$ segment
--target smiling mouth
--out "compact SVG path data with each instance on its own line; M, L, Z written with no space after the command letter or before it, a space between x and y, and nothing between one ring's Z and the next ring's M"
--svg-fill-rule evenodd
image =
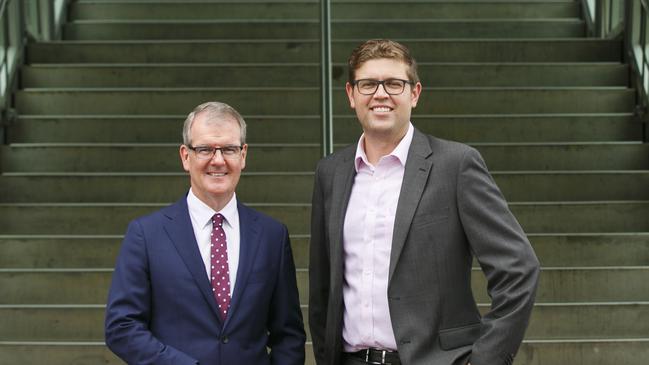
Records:
M225 172L208 172L207 174L208 176L217 177L222 177L228 174Z
M394 109L386 106L378 106L376 107L369 108L373 111L378 112L389 112L393 110Z

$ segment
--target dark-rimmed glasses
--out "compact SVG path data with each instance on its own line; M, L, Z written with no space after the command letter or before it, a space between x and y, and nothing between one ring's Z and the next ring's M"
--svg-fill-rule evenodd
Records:
M379 85L382 85L386 93L390 95L399 95L403 93L406 84L415 85L412 81L394 78L390 78L385 80L365 79L354 80L351 84L356 86L359 92L364 95L373 95L378 89Z
M216 155L216 151L220 151L224 159L233 160L240 158L243 146L232 145L220 147L204 146L198 146L186 145L190 150L194 151L198 159L207 160L211 159Z

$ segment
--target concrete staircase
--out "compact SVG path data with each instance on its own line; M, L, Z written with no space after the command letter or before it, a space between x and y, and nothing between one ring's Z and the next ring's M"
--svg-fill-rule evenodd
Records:
M232 2L78 0L71 5L64 41L30 45L15 102L20 117L8 130L9 144L0 149L0 363L47 364L120 364L103 344L103 310L114 260L128 221L176 200L189 186L176 154L184 115L201 101L223 100L241 111L249 123L250 160L237 192L243 201L284 221L290 228L306 320L309 216L313 169L319 157L318 3L314 0L279 0ZM344 97L345 61L354 46L364 38L389 37L404 40L419 61L424 91L412 122L424 132L472 144L480 150L540 257L543 269L538 298L526 340L516 360L517 365L589 364L644 364L649 353L649 145L641 143L641 125L633 118L635 99L619 41L586 39L579 1L355 1L333 1L335 143L353 143L361 131ZM486 311L489 302L481 272L475 270L474 293Z

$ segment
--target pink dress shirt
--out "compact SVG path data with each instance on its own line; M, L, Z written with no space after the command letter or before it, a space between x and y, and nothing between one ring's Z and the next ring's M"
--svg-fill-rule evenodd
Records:
M364 135L359 139L355 160L356 174L345 217L343 233L344 269L343 297L344 301L343 328L343 346L345 352L355 352L365 348L375 348L393 350L397 349L388 306L387 294L389 265L395 216L403 178L408 151L413 137L414 127L410 123L407 133L390 155L382 156L375 167L368 162L364 149Z

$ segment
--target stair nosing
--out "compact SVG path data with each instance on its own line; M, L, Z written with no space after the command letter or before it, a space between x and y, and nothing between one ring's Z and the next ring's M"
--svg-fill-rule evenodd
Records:
M198 62L194 63L188 62L153 63L135 62L111 63L102 62L84 63L48 63L40 62L25 65L25 68L125 68L127 67L132 68L150 68L193 67L200 68L239 67L243 68L254 67L294 67L298 66L319 67L321 63L315 62L260 62L240 63L226 62L222 63ZM486 66L501 67L529 67L533 66L548 67L628 67L628 64L622 62L608 61L596 62L418 62L418 67L446 66L451 67L482 67ZM333 66L345 67L347 63L337 62L332 62Z
M617 113L544 113L514 114L412 114L414 120L427 118L430 119L460 119L503 118L507 119L524 118L581 118L585 117L596 118L621 117L634 117L634 112L621 112ZM177 115L166 114L162 115L156 114L20 114L17 119L59 119L63 118L74 119L164 119L175 120L185 118L186 115L177 114ZM320 119L321 115L265 115L243 115L247 119L302 119L306 118L315 119ZM354 114L334 114L333 118L358 119Z
M87 92L99 93L122 92L171 92L212 91L228 91L232 92L259 91L318 91L322 89L317 86L311 86L307 87L299 86L285 86L281 87L275 86L273 87L31 87L19 89L19 93L73 92ZM426 87L425 91L518 91L626 91L631 92L635 90L626 85L622 86L517 86L479 86L457 87ZM345 86L336 86L331 90L343 90Z

